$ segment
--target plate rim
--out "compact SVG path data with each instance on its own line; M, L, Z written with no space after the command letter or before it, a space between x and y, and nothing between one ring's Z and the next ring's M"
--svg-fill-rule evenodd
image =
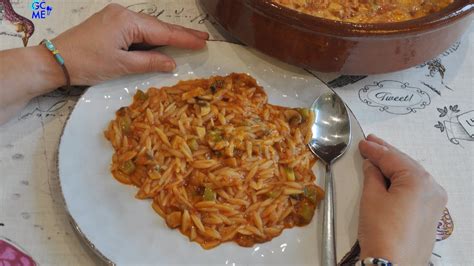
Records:
M76 109L81 99L86 93L90 89L103 83L95 85L89 87L83 91L74 105L71 111L68 115L65 121L61 131L58 147L56 154L56 168L58 177L59 189L63 207L67 215L69 222L77 236L79 236L79 241L87 246L100 260L108 265L117 265L115 263L102 253L82 231L80 227L70 212L69 207L64 195L63 188L62 179L61 179L59 162L60 158L60 148L62 144L65 130L73 113Z

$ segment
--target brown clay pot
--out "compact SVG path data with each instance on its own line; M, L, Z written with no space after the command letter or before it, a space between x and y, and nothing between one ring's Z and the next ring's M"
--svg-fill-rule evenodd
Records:
M474 6L473 0L455 0L454 3L439 12L421 18L403 22L393 23L365 24L347 23L320 18L305 14L277 5L268 0L200 0L202 7L224 28L243 43L288 63L322 72L339 72L344 74L361 75L391 72L408 68L424 62L435 57L445 50L462 36L471 23Z

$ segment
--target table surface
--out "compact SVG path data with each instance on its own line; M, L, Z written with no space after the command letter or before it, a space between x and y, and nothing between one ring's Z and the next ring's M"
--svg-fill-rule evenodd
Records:
M472 265L474 261L473 209L474 145L474 99L473 95L474 67L474 30L472 26L463 38L444 53L424 64L407 70L389 74L368 76L345 76L335 73L328 74L313 72L316 77L340 94L358 119L365 133L374 133L384 138L422 163L425 167L447 191L449 196L448 208L454 221L454 233L450 238L436 244L432 260L437 265ZM99 260L77 237L69 221L60 192L56 163L58 146L62 129L70 112L82 91L81 87L68 91L56 91L32 100L25 109L8 123L0 127L0 238L10 239L25 250L41 265L91 265L100 264ZM196 0L123 0L115 1L133 10L149 13L165 21L210 32L212 40L236 41L219 29L218 25L196 5ZM46 2L53 7L51 15L41 20L34 19L35 31L29 43L36 43L45 38L52 38L66 29L77 24L112 1L108 0L65 0ZM21 39L4 17L0 5L0 50L23 46ZM406 88L428 104L422 105L408 101L403 108L385 103L380 97L387 96L398 88ZM11 0L14 10L21 15L31 18L30 0ZM382 94L376 100L373 93L374 88L381 89ZM364 99L371 99L370 104Z

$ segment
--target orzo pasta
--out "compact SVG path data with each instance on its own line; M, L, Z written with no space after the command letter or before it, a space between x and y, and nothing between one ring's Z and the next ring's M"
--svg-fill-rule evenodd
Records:
M316 160L305 145L311 137L310 126L315 115L307 109L292 109L268 104L266 94L253 78L245 74L231 74L224 77L183 81L174 86L159 88L150 88L147 92L137 91L130 106L121 108L117 111L115 120L111 121L105 134L115 150L112 160L111 172L116 179L125 184L132 184L139 188L136 197L140 199L152 199L152 208L164 218L169 228L177 228L191 240L199 243L203 248L208 249L227 241L234 241L245 247L270 240L280 234L284 228L308 224L312 219L314 212L324 193L315 183L315 176L311 170Z
M439 11L455 1L453 0L271 0L274 2L294 10L314 16L329 19L348 22L361 23L384 23L405 21L425 16Z

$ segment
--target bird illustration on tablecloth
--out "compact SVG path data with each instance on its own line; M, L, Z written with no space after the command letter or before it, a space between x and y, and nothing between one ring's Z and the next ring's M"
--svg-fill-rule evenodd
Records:
M23 44L26 48L29 38L33 35L35 28L33 22L27 18L22 16L15 12L10 1L11 0L0 0L0 24L4 25L9 24L13 26L16 34L7 32L0 32L6 35L16 36L20 36L23 40ZM19 33L22 33L22 35L17 34Z

